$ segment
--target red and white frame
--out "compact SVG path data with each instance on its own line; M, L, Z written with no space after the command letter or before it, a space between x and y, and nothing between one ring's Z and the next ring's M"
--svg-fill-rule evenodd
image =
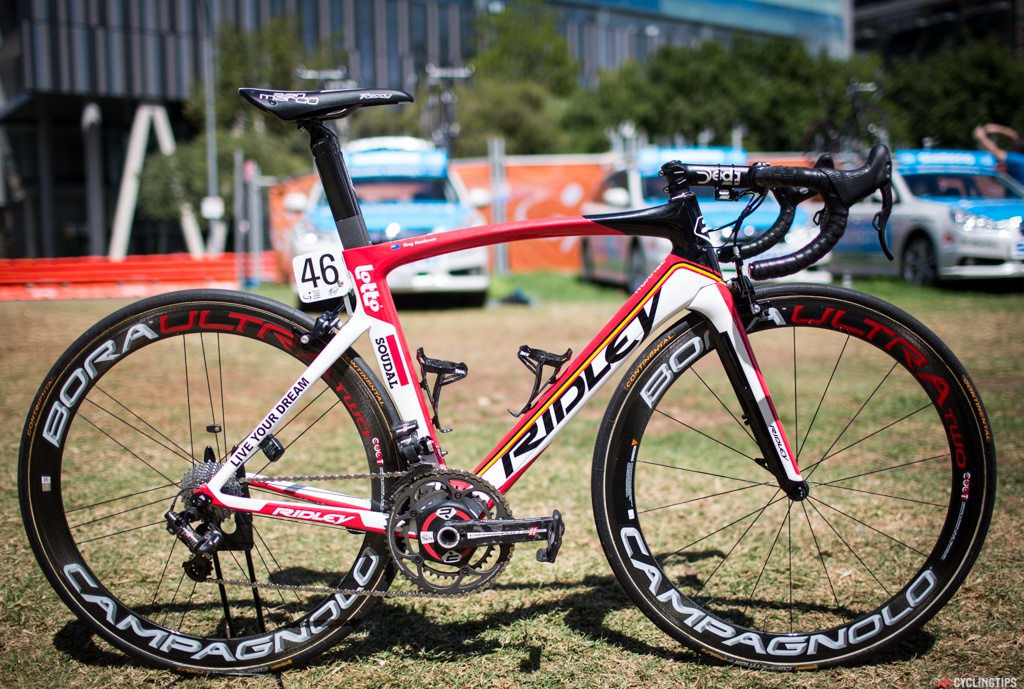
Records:
M670 254L596 335L565 367L557 378L477 466L475 473L506 493L591 398L654 331L685 309L701 313L732 344L766 427L777 430L783 441L777 448L778 460L791 480L799 483L802 479L735 308L732 295L718 272ZM415 373L414 365L386 279L392 269L419 260L464 249L527 239L618 234L615 230L578 215L537 221L513 222L465 229L346 250L342 253L357 296L353 313L318 356L278 401L287 408L298 408L297 400L363 335L368 333L384 386L394 402L401 419L417 421L420 436L429 436L437 448L441 447ZM224 466L202 489L217 505L240 511L293 519L337 524L356 531L384 532L387 516L371 507L368 500L268 479L257 482L260 487L301 501L255 499L225 494L220 489L260 448L246 440L239 444ZM276 412L277 404L254 428L265 428L272 434L289 415Z

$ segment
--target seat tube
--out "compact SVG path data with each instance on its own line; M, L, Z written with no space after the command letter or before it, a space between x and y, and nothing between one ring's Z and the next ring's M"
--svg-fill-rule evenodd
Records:
M371 243L350 175L346 167L338 139L335 133L321 123L311 121L302 123L302 127L310 134L310 145L339 236L344 249L369 246Z

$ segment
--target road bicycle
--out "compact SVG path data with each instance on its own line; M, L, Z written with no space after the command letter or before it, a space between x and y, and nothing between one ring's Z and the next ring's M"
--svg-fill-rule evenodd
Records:
M245 673L281 671L334 646L388 596L459 596L485 589L503 572L516 544L535 543L540 562L555 563L565 526L561 515L515 518L505 495L604 383L618 381L596 438L591 485L597 532L614 574L630 599L657 627L709 660L777 670L819 668L862 661L913 633L943 606L964 580L982 545L995 497L995 451L991 429L976 387L948 348L914 318L877 298L830 285L752 284L800 270L824 255L843 232L848 206L880 189L885 203L875 223L882 238L891 201L889 153L879 145L859 170L835 171L824 158L815 168L665 164L667 203L646 210L506 223L371 244L335 135L323 123L365 106L411 101L406 93L384 89L305 92L241 89L247 101L306 130L345 251L298 258L297 281L340 298L338 306L315 319L266 297L201 289L148 298L111 314L79 337L48 373L28 414L19 457L19 495L29 539L46 578L70 609L104 639L140 662L178 672ZM516 354L534 376L533 390L513 425L471 472L444 461L441 390L468 375L466 365L410 351L385 278L395 267L451 251L517 240L616 233L662 236L672 241L672 252L577 355L521 346ZM721 195L776 193L782 209L777 224L750 244L711 246L691 186L715 186ZM814 194L824 199L819 237L792 255L742 264L783 237L796 204ZM737 279L723 280L719 261L735 262ZM369 362L353 351L358 340L372 349ZM412 583L389 589L398 574Z
M816 160L821 154L829 154L844 163L858 163L863 161L873 145L879 143L889 146L889 128L887 114L876 101L878 86L874 83L862 83L851 80L847 87L845 99L848 114L840 120L838 112L832 109L830 99L825 99L829 107L826 116L811 120L805 128L801 147L810 160Z

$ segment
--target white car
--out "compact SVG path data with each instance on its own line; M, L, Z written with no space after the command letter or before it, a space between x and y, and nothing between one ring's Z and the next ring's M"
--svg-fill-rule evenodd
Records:
M988 153L962 150L904 150L895 153L892 183L893 207L887 227L887 243L896 260L890 262L883 254L877 233L870 223L882 205L877 195L851 207L846 233L832 253L831 270L835 275L898 276L911 283L929 285L942 280L1024 277L1024 235L1021 228L1024 215L1024 188L998 171L996 158Z
M427 141L410 137L376 137L353 141L344 147L346 165L352 178L370 238L375 243L390 242L444 231L485 224L478 207L489 202L486 190L476 190L472 198L458 178L450 174L447 155ZM395 294L436 293L469 305L481 305L485 302L489 281L487 248L481 247L427 259L398 268L387 277L390 288ZM319 183L308 199L290 198L285 203L290 207L303 206L303 214L293 228L289 245L291 257L341 247L331 210Z
M669 201L665 192L666 180L658 175L662 164L674 160L695 164L748 165L746 150L716 147L682 148L665 148L651 147L639 149L635 166L622 165L604 179L591 200L583 204L582 211L585 215L601 214L661 205ZM609 235L582 238L581 253L584 279L619 284L632 292L658 266L671 249L671 242L662 238ZM691 190L697 195L706 226L713 230L735 221L747 204L747 196L734 202L714 199L714 188L695 187ZM808 243L816 236L818 228L811 223L808 215L800 206L786 239L758 258L767 258L792 253ZM746 218L740 230L739 243L749 241L770 228L778 216L780 208L770 194L758 209ZM798 274L798 280L824 282L831 280L826 259ZM712 242L726 244L732 237L732 227L711 233ZM731 265L722 265L723 271L733 273Z

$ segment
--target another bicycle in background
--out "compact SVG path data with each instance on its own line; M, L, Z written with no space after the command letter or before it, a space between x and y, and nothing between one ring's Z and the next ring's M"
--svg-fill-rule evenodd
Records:
M851 79L841 106L836 108L832 98L824 97L827 109L825 116L812 120L805 129L802 140L802 149L809 160L815 161L823 154L831 155L836 161L846 165L852 165L861 163L875 144L890 146L888 116L878 103L879 87L873 82L861 83Z
M411 101L406 93L386 89L310 92L242 89L250 103L306 130L345 250L296 257L296 275L341 297L339 307L314 319L284 304L249 294L209 290L173 293L140 301L108 316L80 337L50 370L28 412L19 459L19 492L26 531L43 573L68 607L104 639L139 661L178 672L272 672L306 661L338 643L387 596L457 596L484 590L504 571L516 544L536 543L538 561L554 564L563 540L562 515L515 518L505 495L604 383L617 382L596 438L591 485L597 532L613 572L635 605L666 633L709 658L778 671L858 663L908 636L939 611L963 582L982 546L995 499L995 447L987 417L973 382L947 347L913 317L878 299L832 285L753 286L751 281L800 271L828 252L842 234L850 205L880 190L884 202L875 224L881 238L891 205L889 153L878 145L858 170L803 168L665 163L668 203L649 209L493 225L372 245L336 137L324 123L362 107ZM664 236L673 246L668 256L577 355L521 346L517 355L535 379L514 425L470 471L449 466L442 446L441 391L468 375L468 367L410 349L385 278L399 266L463 249L522 239L616 234ZM781 211L775 226L748 244L711 245L692 187L713 186L724 196L776 194ZM793 254L743 264L783 239L799 202L815 194L824 200L819 237ZM724 281L719 261L735 263L737 278ZM370 346L370 363L352 349L359 340ZM409 583L392 591L398 573Z

